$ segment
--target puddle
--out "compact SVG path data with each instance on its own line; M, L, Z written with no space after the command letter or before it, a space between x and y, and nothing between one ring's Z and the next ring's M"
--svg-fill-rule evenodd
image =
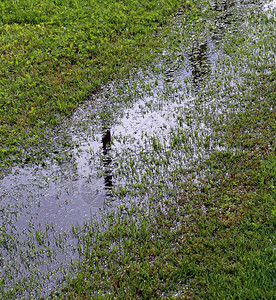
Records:
M13 237L13 241L8 240L6 245L1 250L4 259L1 269L1 275L10 279L9 288L20 278L29 277L33 274L38 282L45 280L45 274L53 273L52 278L46 280L51 288L53 280L62 276L60 270L78 257L73 251L78 242L69 237L71 226L89 219L106 205L112 210L121 200L119 186L133 182L145 175L145 157L154 155L152 147L154 141L161 145L166 153L170 150L174 131L181 122L181 117L188 105L193 103L194 99L191 87L183 90L183 80L191 78L196 87L213 67L218 55L213 44L204 43L187 55L183 65L169 66L164 73L161 66L157 74L135 75L131 82L140 82L136 87L129 83L128 93L119 93L113 86L97 96L96 103L81 107L74 115L68 127L64 129L75 146L73 149L60 149L59 154L61 158L59 162L45 161L45 166L27 166L23 168L15 167L10 174L3 178L0 183L0 213L2 225L1 231L7 233L7 239ZM43 235L48 227L47 239L48 244L39 244L38 235ZM159 170L151 186L158 182L165 171ZM50 248L53 252L53 261L46 262L50 258L46 255ZM170 159L175 161L177 156L181 155L179 148ZM32 255L28 253L30 244L34 245ZM57 242L58 238L65 248L61 250ZM133 167L135 174L131 177L129 167ZM190 125L182 123L182 129L188 129ZM178 163L171 162L171 168L175 168ZM16 249L9 249L15 245Z
M265 4L264 6L264 10L267 11L271 10L276 9L276 0L274 0L270 2Z
M20 278L25 278L30 285L30 273L36 277L31 284L35 285L40 282L43 293L52 288L56 279L60 277L63 269L77 258L76 249L77 242L70 234L72 225L88 220L102 209L115 210L125 196L124 187L133 185L133 195L135 195L135 184L139 183L138 194L143 192L140 185L144 185L148 193L155 193L158 185L166 180L167 173L182 169L193 169L202 156L207 156L212 145L207 141L211 131L206 120L211 114L216 115L222 113L222 108L212 105L214 100L210 96L209 101L200 102L200 96L202 92L201 83L206 81L218 69L218 61L225 55L219 47L234 1L222 1L213 3L213 9L222 12L221 18L214 21L213 28L207 38L195 39L181 51L175 60L170 61L170 53L164 53L153 71L139 71L129 77L128 81L113 83L106 87L89 102L79 108L63 129L68 139L75 146L71 147L61 147L58 151L59 159L45 161L45 166L14 167L11 173L0 180L0 219L2 226L0 232L3 236L0 252L2 259L0 263L1 276L9 278L6 288L13 287ZM224 146L213 145L219 150ZM32 251L28 252L30 244Z

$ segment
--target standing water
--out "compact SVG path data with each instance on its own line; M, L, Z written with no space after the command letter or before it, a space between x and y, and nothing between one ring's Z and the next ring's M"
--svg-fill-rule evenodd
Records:
M139 204L139 196L142 192L141 185L145 188L147 195L155 192L160 183L169 185L168 175L175 170L195 168L200 159L207 156L211 149L222 149L223 145L213 144L209 137L211 133L210 120L227 110L227 99L214 99L212 95L203 97L203 86L208 87L208 81L223 73L221 62L228 59L222 46L225 28L230 27L239 6L233 1L213 2L212 8L220 14L213 20L209 20L208 27L205 31L194 33L184 26L186 21L177 16L174 21L174 31L182 36L178 51L168 49L160 56L159 63L146 70L139 70L124 81L112 83L78 109L60 130L62 138L68 142L61 144L52 155L56 159L50 159L42 166L27 165L14 167L10 173L0 180L0 205L1 237L0 259L1 276L5 281L6 290L22 285L18 290L19 299L29 288L28 297L35 297L40 293L47 294L63 276L74 261L78 258L77 241L71 233L72 225L81 224L93 217L97 218L104 209L114 210L124 202L133 199ZM232 81L227 84L236 89L234 73ZM266 9L271 9L271 5L267 5Z

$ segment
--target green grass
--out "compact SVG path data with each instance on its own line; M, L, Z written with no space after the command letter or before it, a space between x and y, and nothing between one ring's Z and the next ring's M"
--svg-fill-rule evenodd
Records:
M239 30L238 35L228 34L228 38L224 44L225 50L232 60L232 65L239 70L238 93L229 84L224 90L224 96L234 102L228 112L213 120L210 114L209 119L213 129L210 139L219 141L227 150L212 150L210 157L192 171L177 170L170 175L170 180L179 192L171 191L173 198L166 206L166 200L157 191L148 202L149 208L133 207L121 207L123 213L112 214L106 219L107 229L96 235L92 233L86 237L86 242L83 248L84 258L77 276L69 276L67 280L68 286L59 292L58 299L185 299L275 299L275 261L276 186L275 125L276 73L273 66L253 53L261 44L269 48L273 39L273 22L262 15L248 17L253 24L267 24L264 44L262 38L252 39L246 36L251 33L248 26L246 31ZM219 97L223 79L216 90L208 91L208 82L206 88L206 101L210 91L214 97ZM240 60L246 56L248 64L241 65ZM191 173L196 175L197 182L191 180ZM156 207L156 202L162 203L161 208ZM237 35L240 42L235 42ZM232 75L227 73L226 78Z
M157 190L144 206L121 206L118 212L111 212L101 221L106 229L101 231L91 228L76 230L81 256L79 273L67 277L67 287L62 287L55 296L59 299L183 299L187 298L220 299L275 299L275 242L276 192L275 121L276 77L275 66L264 60L262 54L257 51L261 47L268 53L273 50L274 21L254 12L248 20L256 26L248 26L244 32L237 21L230 29L238 30L236 34L226 32L226 40L223 44L226 55L231 58L231 67L235 68L233 73L226 71L223 78L208 79L202 84L206 86L200 100L208 104L209 96L234 102L221 117L213 119L211 112L205 120L213 131L203 146L208 148L215 140L227 150L210 150L210 156L191 170L175 170L167 175L172 187L167 194L173 199L163 199L162 186L150 187ZM101 73L105 59L118 48L111 46L90 60L97 62L91 68L73 67L70 58L80 55L76 51L66 58L67 65L78 71L76 77L78 81L63 85L53 84L58 92L49 94L56 96L42 101L42 111L49 101L48 108L39 116L38 107L26 101L32 116L21 113L26 118L21 127L20 122L8 123L6 137L14 138L15 152L21 136L41 118L48 124L57 122L57 113L66 115L93 90L97 89L103 81L120 71L119 66L127 66L128 60L135 61L137 52L115 52L114 61L123 53L123 60L108 73ZM202 12L199 5L182 24L191 21L190 35L200 34L208 23L209 11ZM30 14L25 15L18 10L20 17L7 14L6 24L11 23L16 27L38 26L27 22ZM46 25L51 18L46 20L34 10L32 20L45 21L45 26L61 27L54 24L62 19L63 12L53 14L53 25ZM130 35L142 53L150 44L141 39L151 33ZM8 158L12 150L11 143L3 140L6 146L2 150L3 159ZM59 79L51 72L55 63L51 61L51 68L45 67L43 72L55 82ZM11 300L17 293L16 288L7 292ZM59 75L67 68L56 63ZM181 144L181 139L174 138L172 148ZM152 140L154 150L159 150L158 140ZM56 44L49 42L48 37L44 41L54 48ZM90 80L99 75L97 85ZM32 90L24 87L21 91L27 94ZM83 70L91 70L90 75L84 76ZM10 113L1 117L18 118ZM139 183L144 192L150 188ZM56 53L63 53L63 47L57 48ZM51 16L51 4L46 7ZM19 25L21 20L27 20L25 25ZM68 1L76 12L77 6ZM9 113L16 107L11 103ZM159 27L160 21L151 23ZM12 136L10 128L16 128ZM14 101L19 108L21 102ZM40 41L44 43L42 32ZM77 87L81 96L77 97ZM149 32L156 27L151 25ZM253 33L257 35L256 39L252 38ZM214 80L214 85L207 86ZM233 79L234 87L230 84ZM10 41L17 40L10 37ZM263 33L260 28L265 28Z
M275 180L276 176L275 133L271 128L275 122L275 112L267 113L275 100L275 86L276 72L269 76L260 76L254 80L254 90L251 94L250 105L243 113L230 115L223 139L229 147L242 147L234 155L227 151L214 153L206 163L196 170L199 177L200 185L193 183L183 174L182 181L177 181L179 174L174 179L175 185L184 186L185 190L176 200L175 204L156 209L150 214L137 208L124 209L124 216L120 215L116 218L111 214L108 220L107 230L100 233L95 237L94 233L86 237L86 245L82 250L85 254L78 277L68 277L68 288L64 289L57 297L61 299L156 299L161 297L171 299L197 298L210 299L275 299L275 228L276 218L275 207L276 195ZM253 137L260 127L262 131L262 137ZM266 99L265 103L258 101L260 94ZM254 103L253 111L249 108ZM251 132L250 137L245 131ZM265 90L259 87L266 86Z
M155 34L160 27L165 24L168 16L187 5L185 1L177 0L121 0L117 1L89 0L65 0L61 1L49 0L44 1L30 0L5 0L0 3L0 132L0 165L5 166L14 161L20 161L23 144L28 153L32 146L38 144L45 138L45 127L56 126L62 117L68 115L82 102L109 80L119 77L128 73L131 64L144 63L154 55L152 49L156 49L161 41Z

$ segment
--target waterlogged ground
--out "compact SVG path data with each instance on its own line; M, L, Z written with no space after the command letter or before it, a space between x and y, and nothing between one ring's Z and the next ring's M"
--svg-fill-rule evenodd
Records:
M0 254L1 280L0 291L4 298L10 293L15 298L36 298L40 295L46 295L61 285L62 278L70 272L76 273L78 268L77 258L82 258L88 235L93 239L109 222L106 216L126 207L140 207L153 213L155 207L174 201L183 190L183 186L174 184L183 174L191 181L197 183L198 177L195 170L211 153L228 150L232 155L237 149L227 149L216 130L223 122L228 111L241 112L245 103L240 103L237 95L243 96L250 92L250 84L248 90L240 89L248 79L242 75L250 68L250 63L256 59L275 66L275 42L265 39L265 34L273 29L273 21L258 25L252 18L252 13L265 11L269 18L275 18L274 4L258 5L236 1L213 1L209 12L205 6L196 24L189 23L181 13L174 17L171 31L164 43L164 51L152 65L145 69L136 70L125 80L111 83L81 106L70 119L65 121L55 134L55 142L58 147L39 165L15 166L9 174L3 175L0 184L0 199L1 243ZM240 39L248 39L247 46L242 45L240 52L232 53Z

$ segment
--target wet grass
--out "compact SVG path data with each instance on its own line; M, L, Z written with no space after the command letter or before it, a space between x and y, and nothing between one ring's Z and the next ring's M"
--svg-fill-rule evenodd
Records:
M122 157L112 176L123 176L123 184L115 191L122 200L117 211L106 211L98 222L87 222L82 226L73 226L72 232L77 242L73 251L81 258L74 263L77 267L60 290L49 297L61 299L141 299L170 298L181 299L190 298L223 299L237 298L244 299L275 299L275 171L276 167L275 148L275 76L274 63L275 46L273 42L275 20L269 18L257 9L246 7L219 35L223 54L214 69L201 59L208 69L196 82L191 79L183 80L184 92L194 99L183 114L178 116L179 125L171 130L164 143L161 136L146 137L141 141L147 143L137 157ZM212 5L196 6L172 25L173 37L168 34L166 38L167 53L163 55L164 61L172 61L185 51L192 58L199 45L212 38L216 23L223 14L223 10L213 10ZM48 237L51 225L45 232L39 231L30 232L30 239L21 245L12 233L5 235L1 242L9 252L11 265L17 247L22 247L21 256L24 265L34 269L36 256L51 260L55 253ZM35 271L27 279L18 273L18 284L10 288L11 277L1 277L0 290L4 299L23 298L39 298L39 287L43 285L43 277L37 285ZM162 95L164 102L179 91L178 87L168 85ZM54 238L57 248L65 247L65 236L56 234ZM32 219L26 231L32 230ZM145 89L150 93L144 76ZM200 128L203 121L206 130Z
M154 55L152 49L157 49L161 41L156 35L162 25L167 22L167 17L178 10L189 6L186 2L177 0L160 2L156 0L146 1L81 1L58 1L48 0L43 2L23 0L24 1L1 1L0 8L1 12L0 21L1 43L0 71L0 164L4 167L13 162L22 162L22 154L30 152L27 161L32 160L33 156L40 157L30 148L36 148L37 152L43 151L37 146L47 139L47 132L56 126L64 116L70 115L77 106L109 80L128 74L131 64L145 63Z
M169 171L165 183L155 186L144 186L141 182L137 185L143 192L135 206L121 206L119 212L109 214L104 220L105 229L97 234L93 233L84 235L79 230L78 235L83 237L83 247L80 251L83 257L78 275L67 279L68 286L55 296L60 299L115 299L178 299L193 298L216 299L275 299L275 202L276 198L275 181L276 176L275 137L275 124L276 74L274 66L266 56L273 53L273 28L276 20L269 19L262 13L246 7L248 16L244 14L242 18L246 26L236 23L229 30L236 30L235 36L229 31L228 38L223 44L226 55L222 60L223 77L213 79L212 83L203 83L205 93L200 94L203 101L207 101L211 93L213 98L228 100L227 110L222 114L207 115L205 122L213 129L209 137L204 137L202 142L205 148L209 149L209 156L192 169ZM155 139L153 143L153 152L156 158L162 148ZM223 145L224 150L217 150L212 144ZM156 168L147 175L149 176L156 174ZM131 193L126 186L124 194ZM264 51L257 52L261 44ZM235 70L235 74L229 71L231 67ZM237 80L233 83L235 75Z
M68 278L69 288L64 290L57 297L61 299L79 298L83 299L96 298L141 299L170 298L180 299L187 298L222 299L275 299L275 201L276 197L275 182L276 175L275 140L275 111L271 112L271 105L275 105L275 72L270 76L258 76L254 81L254 87L248 100L248 106L243 113L230 115L226 127L217 128L225 132L222 138L228 148L239 148L235 153L224 151L212 154L205 164L193 171L197 174L200 184L193 183L189 173L174 175L171 179L175 187L181 186L184 191L178 194L165 205L162 195L156 195L148 204L152 206L152 202L159 201L163 203L162 208L145 210L122 208L124 213L109 216L107 229L95 237L94 233L87 237L86 246L82 250L84 258L79 275L75 278ZM266 99L260 102L259 98ZM250 106L254 103L254 109Z

